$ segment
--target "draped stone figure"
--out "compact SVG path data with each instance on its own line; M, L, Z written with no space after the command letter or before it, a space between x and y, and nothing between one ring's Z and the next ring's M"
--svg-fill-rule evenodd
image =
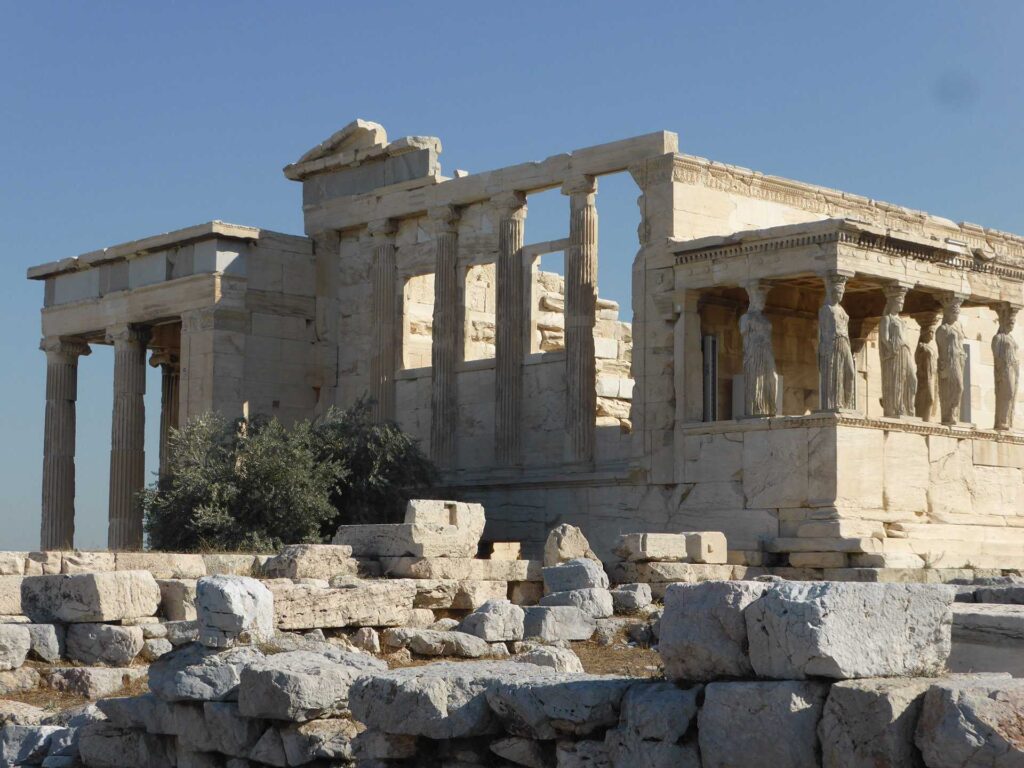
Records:
M879 328L879 347L881 358L882 388L882 403L884 415L891 418L915 414L915 400L917 389L917 379L914 353L907 338L906 330L900 314L903 308L907 288L898 284L885 287L886 305Z
M999 319L999 327L991 342L994 362L995 396L995 411L994 430L1012 430L1019 374L1018 345L1012 334L1018 309L1008 304L1002 304L996 308Z
M772 329L771 322L764 313L767 287L756 281L745 286L749 299L749 306L746 313L740 317L740 330L743 341L743 362L745 397L744 413L749 416L774 416L777 412L777 394L778 380L772 345Z
M954 424L959 421L962 396L964 391L964 370L968 354L964 351L965 333L959 321L962 298L952 294L948 294L943 297L943 319L935 334L938 353L938 384L942 424Z
M825 299L818 316L819 401L821 410L853 409L855 405L855 368L849 333L849 316L840 304L845 292L846 276L833 273L825 276Z
M937 375L938 355L938 349L934 339L936 317L932 315L924 318L919 318L920 332L918 344L915 353L915 359L918 381L915 399L915 414L919 418L928 422L932 419L935 404L938 400L938 379Z

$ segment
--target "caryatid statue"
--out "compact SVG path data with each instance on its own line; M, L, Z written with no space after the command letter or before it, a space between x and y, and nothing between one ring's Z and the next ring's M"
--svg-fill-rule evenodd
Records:
M825 299L818 316L819 401L821 410L853 409L855 405L855 368L849 334L849 316L840 303L844 296L847 276L836 273L830 273L824 276L825 288Z
M881 359L882 387L882 403L884 415L890 419L915 414L915 400L917 389L917 380L914 353L908 340L905 325L900 315L908 288L898 284L890 284L885 287L886 304L879 328L879 347Z
M1018 345L1012 334L1015 324L1016 315L1019 309L1007 303L1002 303L996 307L999 321L998 331L994 336L991 343L993 358L995 386L995 411L994 430L1012 430L1019 374Z
M942 424L954 424L959 421L961 404L964 390L965 367L967 356L964 346L966 336L959 319L963 297L950 293L942 295L943 319L935 333L938 352L938 384Z
M938 377L937 373L938 357L938 350L935 340L935 328L937 317L933 312L926 316L918 317L917 321L920 327L920 333L915 355L918 382L915 400L915 415L925 421L930 421L938 398Z
M774 416L777 412L777 398L778 380L772 344L772 325L764 311L767 287L762 281L752 281L744 286L749 298L749 305L746 313L740 317L740 330L743 341L743 365L745 396L744 414L748 416Z

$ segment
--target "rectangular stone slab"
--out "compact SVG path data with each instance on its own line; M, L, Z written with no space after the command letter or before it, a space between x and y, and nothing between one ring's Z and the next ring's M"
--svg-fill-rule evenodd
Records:
M413 580L366 581L348 588L323 588L281 580L266 582L274 596L275 621L277 628L284 630L345 627L350 626L402 626L409 620L417 590Z
M495 581L542 581L541 561L533 560L512 560L508 561L465 558L453 558L384 557L379 560L385 574L394 578L476 580Z
M90 574L63 574L26 577L21 586L23 612L38 623L59 622L108 622L154 615L160 603L161 597L160 589L152 575L147 571L118 571Z
M475 557L479 546L479 536L451 525L421 524L404 523L389 525L348 525L339 527L332 543L350 546L354 557L446 557L469 558Z

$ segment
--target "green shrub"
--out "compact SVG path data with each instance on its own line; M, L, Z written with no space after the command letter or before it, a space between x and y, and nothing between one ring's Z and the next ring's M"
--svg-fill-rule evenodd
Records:
M414 440L393 424L377 425L371 422L369 402L362 400L346 411L332 409L321 421L298 423L288 431L277 420L260 417L230 422L217 414L204 414L169 435L168 474L140 495L151 548L178 551L271 551L285 544L329 541L339 524L354 522L391 522L399 519L406 500L436 481L436 472Z

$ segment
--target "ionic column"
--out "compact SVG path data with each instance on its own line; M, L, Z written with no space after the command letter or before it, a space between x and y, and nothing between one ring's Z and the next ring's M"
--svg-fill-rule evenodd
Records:
M459 298L457 268L458 245L457 234L458 212L453 206L443 206L429 212L435 239L435 271L432 340L432 383L431 402L432 406L430 451L432 459L440 466L447 467L453 463L457 414L456 364L458 360L459 338Z
M162 374L161 389L161 413L159 446L160 456L159 473L160 477L166 476L168 469L168 442L171 429L177 429L179 425L180 373L180 364L179 355L169 351L159 351L152 354L150 358L150 365L161 369Z
M42 482L42 515L40 541L40 550L72 549L74 533L76 409L78 360L80 356L90 354L90 347L82 342L52 337L43 340L40 346L47 358L46 398Z
M1003 302L994 307L998 317L999 327L991 342L994 371L995 407L994 430L1009 430L1013 428L1015 404L1018 386L1019 372L1018 344L1012 335L1019 307Z
M372 271L372 310L375 335L375 347L371 363L371 390L374 400L374 417L377 422L392 421L395 417L395 388L396 284L396 251L394 237L397 228L394 220L386 219L373 222L368 227L374 241L374 251Z
M571 460L589 462L594 458L596 407L596 367L594 337L597 291L598 220L595 199L597 186L594 177L583 176L563 183L562 193L570 196L569 247L566 252L565 273L565 292L566 376L567 396L566 425Z
M513 465L520 463L520 445L522 378L525 330L524 269L522 251L524 240L524 222L527 209L525 195L514 192L499 195L493 201L500 212L496 282L496 433L496 459L499 464Z
M772 327L770 319L764 314L768 284L760 280L755 280L743 285L749 298L749 305L745 314L740 317L740 330L743 342L744 414L751 417L768 417L777 415L778 380L772 342Z
M107 331L107 340L113 343L115 354L113 411L110 468L108 548L112 550L141 549L143 542L142 514L136 496L145 486L145 457L144 440L145 432L146 344L149 338L149 329L125 324Z

